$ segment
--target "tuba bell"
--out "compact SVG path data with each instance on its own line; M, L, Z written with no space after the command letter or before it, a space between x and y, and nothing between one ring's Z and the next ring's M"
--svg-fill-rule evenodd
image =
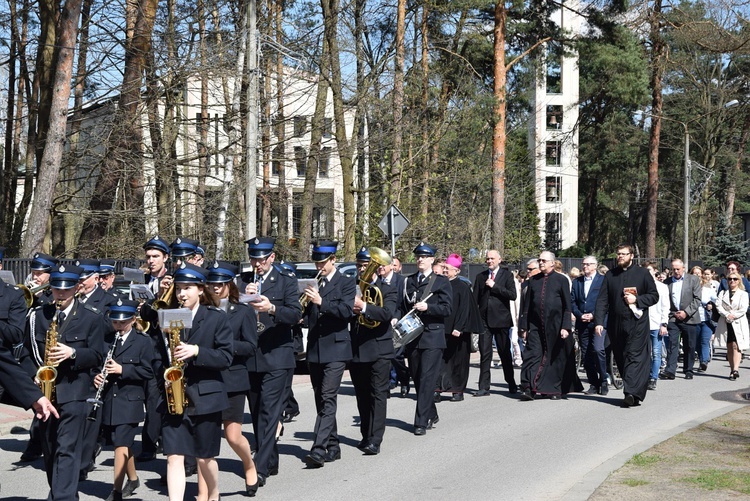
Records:
M392 260L390 256L382 249L375 247L369 247L368 252L370 253L371 259L365 270L361 275L359 279L362 296L362 300L368 304L372 304L379 307L383 307L383 298L380 289L372 285L369 280L376 271L379 266L386 266L391 264ZM360 314L358 317L358 323L363 326L372 329L380 325L381 322L368 319Z

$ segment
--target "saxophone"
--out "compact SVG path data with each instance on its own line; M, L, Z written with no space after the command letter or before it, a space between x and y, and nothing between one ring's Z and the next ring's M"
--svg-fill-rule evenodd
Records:
M45 340L45 348L44 365L39 368L36 373L36 377L39 382L39 386L44 396L51 401L54 401L55 393L55 383L57 376L57 363L52 362L50 355L51 350L57 346L58 342L57 319L62 305L62 301L55 301L56 310L52 321L46 333Z
M176 360L175 355L175 351L180 343L180 332L184 325L181 320L177 322L171 321L167 333L172 362L170 367L166 369L164 374L167 403L169 413L175 415L182 415L188 402L185 394L184 365L183 361Z

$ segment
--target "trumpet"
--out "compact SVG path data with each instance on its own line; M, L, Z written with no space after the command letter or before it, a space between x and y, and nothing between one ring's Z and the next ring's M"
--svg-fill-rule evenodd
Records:
M98 408L104 404L101 398L106 383L106 379L108 375L107 364L113 357L114 351L121 338L121 332L116 332L114 341L110 347L101 370L100 373L104 380L97 390L95 397L87 399L87 403L93 404L90 412L87 418L90 421L95 421Z
M16 286L23 292L26 303L29 309L33 304L35 294L39 292L47 289L51 286L49 282L42 285L31 287L24 284L17 284Z
M305 293L303 292L300 297L299 300L303 310L304 311L310 301L310 297ZM320 287L321 281L322 280L321 276L323 269L319 270L315 278L318 288Z
M256 329L258 334L262 333L266 327L260 320L259 312L256 310L256 322L257 320ZM257 273L257 269L254 268L254 273L253 280L257 285L257 294L261 296L261 290L262 282L258 278Z

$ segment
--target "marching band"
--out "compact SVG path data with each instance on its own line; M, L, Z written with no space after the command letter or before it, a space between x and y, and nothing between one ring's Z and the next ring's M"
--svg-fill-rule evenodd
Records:
M349 368L361 417L359 449L366 455L379 455L384 436L391 367L397 353L405 350L418 396L413 433L421 435L439 421L432 396L444 346L443 319L451 314L451 290L446 278L430 274L436 248L421 242L414 251L420 272L406 277L394 273L392 257L375 246L359 250L357 277L344 276L336 267L337 241L314 242L311 258L319 272L316 279L298 283L292 266L276 260L275 238L257 237L246 241L251 268L250 273L227 261L207 261L199 241L179 237L170 243L156 235L144 244L145 263L131 283L130 298L114 288L116 262L112 260L79 259L75 264L60 264L56 257L35 253L25 283L0 287L0 307L18 312L0 320L3 362L7 359L40 388L24 394L21 402L42 411L34 421L23 461L43 456L51 499L77 499L80 481L85 481L103 445L114 448L114 474L109 501L131 497L141 486L135 463L151 460L161 451L167 458L166 481L170 500L182 500L193 465L197 465L198 500L219 500L219 456L222 426L228 442L243 464L246 494L252 498L279 470L278 440L284 425L299 413L290 388L299 349L294 337L303 327L308 329L307 355L317 414L310 452L303 460L314 469L341 458L336 419L336 403L344 371ZM242 433L246 402L252 418L255 451ZM141 427L141 455L135 456L133 444Z

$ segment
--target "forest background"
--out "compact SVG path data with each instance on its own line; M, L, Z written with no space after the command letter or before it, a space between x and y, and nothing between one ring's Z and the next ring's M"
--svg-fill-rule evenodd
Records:
M689 131L693 181L690 192L690 256L712 265L748 257L740 214L750 212L746 163L750 121L748 2L737 0L697 2L599 0L594 2L439 0L188 0L8 0L0 9L0 71L5 72L0 183L0 240L9 256L27 257L40 250L64 257L108 256L118 258L139 256L147 236L143 204L143 163L147 155L157 169L158 234L197 237L212 256L242 260L246 236L271 234L273 214L279 214L278 249L287 259L306 260L311 236L312 191L304 198L299 235L286 235L283 211L290 193L270 188L272 140L284 140L274 128L294 118L268 112L278 98L269 82L288 64L315 76L334 96L333 130L344 171L344 220L341 257L351 260L360 245L385 245L376 224L394 202L412 221L397 247L403 256L421 239L481 262L483 249L499 247L506 261L514 261L550 246L539 234L528 133L534 83L548 57L577 52L580 57L579 238L575 247L555 250L562 256L611 255L620 241L634 242L640 257L679 257L682 248L684 132ZM175 118L178 90L195 75L203 81L241 75L241 100L225 103L233 181L221 198L208 200L201 179L214 152L204 136L196 159L181 158L173 148L182 127ZM119 102L101 161L82 175L78 145L80 117L86 104L111 99ZM246 182L248 113L247 88L258 87L257 171L264 181L257 194L257 232L247 229ZM179 186L180 162L198 161L200 181L190 189L196 214L216 214L217 225L184 220L186 192ZM549 18L559 8L576 9L585 21L582 33L566 33ZM313 116L307 176L314 185L324 119ZM348 138L342 120L344 107L356 110L355 134ZM96 178L94 196L84 197L77 188L80 175ZM370 177L365 189L357 180L366 150ZM201 131L207 112L193 124ZM367 189L370 207L360 202Z

